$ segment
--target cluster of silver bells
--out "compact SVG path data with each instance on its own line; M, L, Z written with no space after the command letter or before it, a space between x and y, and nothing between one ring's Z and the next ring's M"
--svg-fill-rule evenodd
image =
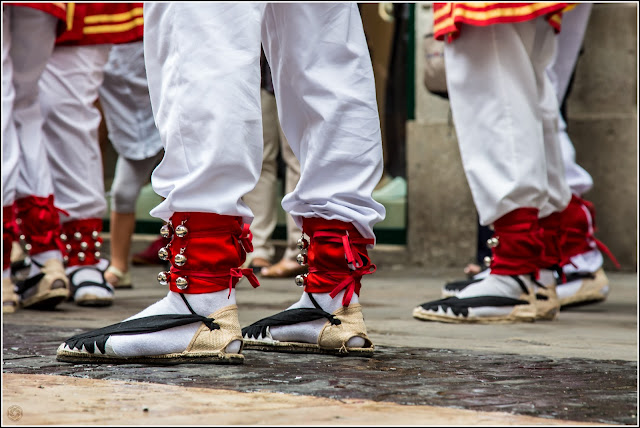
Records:
M499 243L499 241L498 237L492 237L487 240L487 247L491 249L497 247ZM491 264L493 260L493 258L489 256L485 256L483 260L486 267L490 267Z
M302 251L296 258L297 262L301 265L305 265L309 262L306 252L309 246L309 241L302 236L297 242L298 249ZM177 266L182 266L186 264L188 258L183 254L186 248L182 248L179 254L174 255L173 263ZM165 286L170 285L170 272L163 271L158 274L157 279L160 285ZM170 259L171 255L168 246L162 248L158 251L158 255L161 260L166 261ZM175 227L175 234L180 238L185 237L188 233L188 229L182 224ZM188 282L186 278L182 277L178 277L175 282L178 289L185 290L188 286ZM296 275L295 284L301 287L305 285L306 279L308 274ZM160 230L161 237L169 238L171 234L171 228L167 225L163 225Z
M101 244L98 240L99 236L99 232L94 230L91 234L91 238L93 239L95 252L94 254L96 258L100 258L101 254L100 252ZM78 257L80 261L84 261L86 258L86 252L89 248L89 243L83 240L80 245L82 251L78 252ZM32 245L26 241L26 236L22 233L19 237L19 242L23 249L28 253L32 250ZM83 239L81 232L75 232L73 236L75 240L80 241ZM68 236L61 232L60 237L61 241L66 242L69 240ZM68 253L72 250L72 246L67 243L65 247ZM63 260L66 265L69 259L68 255L63 255ZM23 221L18 217L15 222L20 225Z
M158 274L157 278L160 285L164 286L168 286L170 281L170 272L167 272L163 271ZM188 286L188 282L186 278L182 277L178 277L176 280L176 286L181 290L185 290Z
M301 235L297 242L297 248L302 251L296 258L298 264L302 266L307 264L308 262L307 250L309 246L309 241ZM308 273L304 273L306 274L297 275L295 279L295 284L300 287L304 287Z
M83 240L83 236L81 232L75 232L72 237L77 241L81 241L80 246L81 251L78 252L78 258L82 263L86 258L86 253L89 248L89 243ZM93 240L93 246L95 250L94 254L96 258L100 258L101 254L100 250L102 246L101 242L99 240L98 242L99 234L97 231L92 231L91 236ZM62 233L59 238L64 242L68 242L69 238L66 234ZM65 247L67 252L71 252L72 248L71 244L67 243ZM64 255L63 258L64 263L68 263L69 257L68 255ZM29 249L31 248L30 244L26 244L24 249ZM23 239L22 235L20 238Z
M182 248L179 254L176 254L173 261L173 264L180 267L186 264L188 258L183 254L186 248ZM158 274L157 278L160 285L165 286L169 285L170 279L170 272L165 272L163 271ZM158 252L158 257L162 260L167 262L171 256L168 246L161 248ZM180 238L185 237L188 233L188 229L184 224L180 224L175 229L175 234ZM188 288L188 282L186 278L182 277L178 277L176 280L176 286L181 290ZM168 238L171 236L171 228L167 225L163 225L160 230L161 237Z

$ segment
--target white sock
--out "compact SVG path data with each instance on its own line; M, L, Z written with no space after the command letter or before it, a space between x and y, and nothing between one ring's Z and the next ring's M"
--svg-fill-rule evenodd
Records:
M489 268L480 272L473 276L473 279L481 279L486 277L490 275L491 273L491 269Z
M63 259L60 251L56 250L50 250L32 256L28 256L36 263L31 263L29 272L28 277L33 277L41 272L40 266L42 266L48 261L52 259L57 259L62 263Z
M581 254L579 254L571 258L571 262L563 267L563 270L566 274L578 272L589 272L594 273L603 266L603 258L602 254L599 250L595 249Z
M280 341L310 343L318 343L320 333L327 320L323 318L322 319L285 326L270 327L269 330L274 339ZM330 293L312 293L314 298L321 308L331 314L342 306L342 299L345 291L341 291L335 298L331 298ZM315 308L308 294L304 292L299 301L290 306L288 309L307 308ZM364 346L365 340L360 337L356 336L351 338L347 341L347 347L354 347L358 348ZM350 304L359 303L358 295L354 293L351 300Z
M109 261L105 259L100 259L99 262L93 265L78 265L69 267L65 269L65 272L69 278L73 272L79 271L73 276L73 284L78 285L84 282L91 282L100 284L104 284L104 272L109 265ZM74 297L75 300L80 300L86 295L93 296L104 299L109 299L113 298L114 292L112 287L107 282L107 286L111 288L108 290L100 286L95 286L87 285L80 288L75 292Z
M9 268L3 270L3 279L5 279L10 278L11 274L11 269Z
M187 347L201 324L198 322L147 334L131 335L115 335L110 337L106 344L107 352L123 357L158 355L183 352ZM186 300L196 313L203 316L207 316L222 308L236 303L234 288L229 296L229 290L224 290L217 292L201 294L185 294ZM191 313L178 293L169 291L166 297L126 320L130 320L153 315L172 314L187 314ZM230 343L225 350L229 353L238 353L242 342L238 340Z
M496 296L507 297L517 299L522 295L523 291L519 284L510 276L491 274L482 280L471 284L464 288L457 296L459 298L466 298L482 296ZM529 290L533 290L533 284L527 275L520 275L519 277L525 284Z

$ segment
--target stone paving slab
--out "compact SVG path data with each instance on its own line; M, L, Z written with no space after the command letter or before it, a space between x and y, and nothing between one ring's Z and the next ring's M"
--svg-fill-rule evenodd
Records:
M245 351L244 366L185 365L176 367L86 365L72 365L55 362L55 349L63 340L79 332L119 322L162 298L168 291L154 280L161 267L133 267L134 289L117 291L115 305L105 308L85 308L66 302L53 311L21 311L3 317L3 422L7 416L8 398L47 403L64 414L75 407L55 401L66 394L57 389L52 397L39 381L44 378L73 395L92 388L75 382L88 381L101 391L112 386L117 393L146 389L150 393L140 398L171 397L160 392L178 389L189 395L194 387L208 391L212 403L222 400L230 406L244 409L260 393L283 400L270 414L267 424L290 424L288 400L326 400L326 411L300 402L300 415L309 415L308 424L387 424L397 418L411 424L412 411L420 411L417 425L477 425L486 420L486 425L589 424L637 425L638 281L637 272L608 272L613 291L604 303L562 311L557 321L506 325L456 325L417 321L410 316L414 306L439 297L440 289L446 280L460 279L459 269L425 270L415 266L405 266L392 257L378 262L378 271L364 279L361 297L368 332L376 347L375 357L368 359ZM240 321L243 326L288 307L299 298L301 291L290 279L261 279L262 286L253 290L244 279L237 288ZM123 413L139 424L165 420L167 424L216 424L205 418L221 416L214 406L192 408L190 412L198 415L193 423L178 406L170 406L175 412ZM61 423L101 423L89 415L107 416L112 405L108 397L90 399ZM341 404L363 412L360 402L372 403L371 412L357 419L326 419L331 415L343 417L349 410L339 411ZM261 424L260 406L249 420L222 418L223 424ZM459 419L450 412L479 411L477 419ZM237 401L224 401L224 397L237 395ZM126 395L117 405L127 407ZM28 405L21 423L27 424ZM138 240L133 251L144 248ZM453 418L450 423L438 416Z
M7 374L3 377L8 385L3 391L3 398L8 412L3 412L3 426L16 425L72 425L99 426L103 425L128 426L134 425L157 426L189 425L224 426L238 425L243 426L376 426L499 426L556 426L599 425L515 415L504 412L488 412L427 406L405 406L391 403L357 399L334 399L266 392L243 393L229 390L164 385L142 382L96 380L64 376Z
M57 362L52 350L66 338L84 329L60 329L43 326L35 330L32 326L6 324L4 328L3 354L4 358L3 372L14 374L44 374L106 380L149 382L179 386L234 390L240 392L266 392L313 396L338 400L355 399L415 406L437 406L485 411L499 411L513 414L559 420L612 424L635 424L637 412L637 364L633 362L568 358L556 359L545 357L408 347L378 347L373 358L345 358L314 355L245 351L245 364L238 366L226 366L190 364L170 367L137 365L75 365Z

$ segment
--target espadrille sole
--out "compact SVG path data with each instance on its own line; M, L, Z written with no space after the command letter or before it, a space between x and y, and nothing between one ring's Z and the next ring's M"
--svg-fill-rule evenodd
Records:
M523 313L520 311L515 311L507 315L502 316L484 317L468 317L460 316L458 317L443 315L430 311L425 310L420 306L413 309L413 317L420 320L429 321L434 321L447 323L466 324L508 324L524 322L534 322L536 318L535 314L532 314L532 311L527 311Z
M603 269L599 269L594 275L594 279L587 278L583 279L580 287L578 291L572 295L559 298L561 307L570 306L576 306L605 301L610 291L608 279ZM567 285L561 285L558 287L567 287Z
M99 354L92 354L84 352L75 351L59 350L55 359L60 362L79 364L136 364L159 365L196 364L244 364L244 357L242 354L195 353L176 353L153 356L121 357Z
M244 338L244 350L255 350L271 352L305 353L308 354L320 354L333 355L347 357L371 357L374 353L374 347L364 348L349 348L345 347L339 348L325 348L321 347L317 344L292 342L270 341L264 341L248 339Z

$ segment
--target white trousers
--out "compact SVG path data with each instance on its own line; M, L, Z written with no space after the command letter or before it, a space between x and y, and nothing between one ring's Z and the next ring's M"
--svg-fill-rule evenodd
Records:
M553 62L548 68L547 72L556 92L559 105L564 98L579 55L592 7L591 3L580 3L573 9L563 15L561 32L556 36L557 47ZM590 190L593 186L593 179L589 173L576 163L575 149L566 131L566 124L563 117L559 114L559 136L567 181L572 193L580 196Z
M136 161L154 158L162 149L162 143L154 121L149 95L143 52L143 41L138 42L112 45L108 61L104 68L104 80L99 89L100 102L108 132L109 139L119 156Z
M301 166L301 176L297 187L282 200L282 207L302 226L302 217L316 217L353 223L365 237L374 238L372 226L384 218L384 207L372 199L371 193L382 174L382 147L372 67L359 13L355 3L145 3L145 61L154 116L165 148L165 156L151 177L154 191L166 199L151 211L151 215L167 221L174 212L198 211L240 216L249 224L254 216L241 198L257 184L263 158L262 123L260 104L260 45L261 41L272 71L279 115L284 133Z
M561 151L557 135L559 109L554 89L545 71L553 57L555 46L553 30L543 18L520 23L492 25L487 27L465 26L459 38L445 46L445 60L449 97L464 169L479 216L480 224L488 225L515 209L526 207L539 209L541 218L567 207L571 194L565 178Z
M54 192L49 167L46 161L46 152L42 128L43 120L40 107L38 82L54 48L57 19L50 14L28 7L18 7L3 5L2 76L2 149L3 153L2 166L3 206L11 205L17 199L28 196L48 197ZM42 176L42 180L33 178Z
M106 210L102 158L98 135L98 129L102 118L99 110L94 103L98 97L98 89L102 83L104 66L107 61L111 44L86 46L60 46L56 47L40 80L40 97L44 122L45 143L53 181L56 206L69 212L69 217L63 217L62 222L79 219L94 218L102 218ZM38 176L30 179L46 179L46 177Z

